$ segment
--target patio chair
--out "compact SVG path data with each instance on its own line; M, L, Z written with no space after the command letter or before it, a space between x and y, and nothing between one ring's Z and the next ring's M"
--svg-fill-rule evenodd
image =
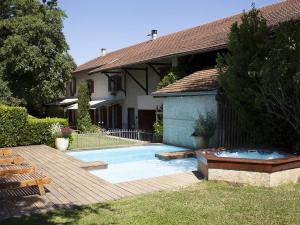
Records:
M6 155L0 156L0 165L3 164L19 164L24 162L24 158L21 156L17 154L13 154L9 155Z
M0 156L11 155L12 153L12 149L4 148L2 149L0 149Z
M20 164L1 164L0 167L0 176L11 175L18 174L31 173L35 171L35 168L31 165L27 163L22 163Z
M38 187L39 193L41 195L45 195L45 189L44 185L48 184L52 181L51 180L50 178L40 173L29 173L25 174L20 174L10 175L0 176L0 190L7 190L20 189L20 188L36 186Z

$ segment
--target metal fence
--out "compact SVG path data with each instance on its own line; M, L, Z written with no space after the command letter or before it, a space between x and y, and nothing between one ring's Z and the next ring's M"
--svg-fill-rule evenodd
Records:
M162 142L162 138L152 133L134 130L116 129L111 130L106 130L102 132L90 133L79 133L77 132L72 135L73 139L70 145L70 149L98 148L102 148L115 146L126 145L130 145L139 144L147 142L156 143Z
M154 143L161 143L162 141L162 137L157 135L154 133L143 131L138 130L120 129L110 129L112 130L107 130L105 133L108 135L112 136L119 137L123 138L136 140L149 142Z

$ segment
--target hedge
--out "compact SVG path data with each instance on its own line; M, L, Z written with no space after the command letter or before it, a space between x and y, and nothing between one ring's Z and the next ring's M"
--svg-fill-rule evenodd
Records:
M26 109L21 107L12 107L0 105L0 145L1 147L10 146L17 146L20 142L22 138L22 131L27 124L28 123L27 118L28 114Z
M10 147L22 145L29 145L42 144L53 145L54 141L50 132L50 126L55 123L59 123L65 126L69 125L68 124L66 119L56 118L50 118L38 119L28 115L27 110L22 107L13 107L0 105L0 147Z
M46 118L42 119L32 118L28 118L27 121L28 122L25 129L23 130L22 139L19 145L29 145L42 144L46 144L52 146L54 145L54 140L51 135L50 128L52 124L58 123L62 125L67 126L68 124L66 119L56 118Z

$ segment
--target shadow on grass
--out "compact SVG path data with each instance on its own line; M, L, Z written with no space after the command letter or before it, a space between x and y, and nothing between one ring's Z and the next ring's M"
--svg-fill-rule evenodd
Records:
M59 205L53 206L56 210L52 210L45 213L38 214L34 214L30 216L26 216L18 218L12 218L0 221L0 225L56 225L60 224L63 225L67 225L78 224L79 220L84 218L88 215L94 214L101 217L101 212L108 211L112 212L114 211L108 203L99 203L89 206L65 205ZM91 221L88 225L100 225L97 221ZM110 222L105 222L101 225L113 225L117 223Z

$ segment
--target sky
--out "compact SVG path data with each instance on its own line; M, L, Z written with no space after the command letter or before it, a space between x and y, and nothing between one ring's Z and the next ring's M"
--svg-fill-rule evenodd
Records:
M185 29L193 27L238 13L251 8L251 3L254 2L257 8L270 4L279 2L281 0L58 0L60 8L64 10L67 16L64 22L64 33L70 48L70 53L78 65L100 56L101 48L106 48L108 53L109 52L141 42L149 39L148 35L152 29L158 30L158 36L160 36Z

